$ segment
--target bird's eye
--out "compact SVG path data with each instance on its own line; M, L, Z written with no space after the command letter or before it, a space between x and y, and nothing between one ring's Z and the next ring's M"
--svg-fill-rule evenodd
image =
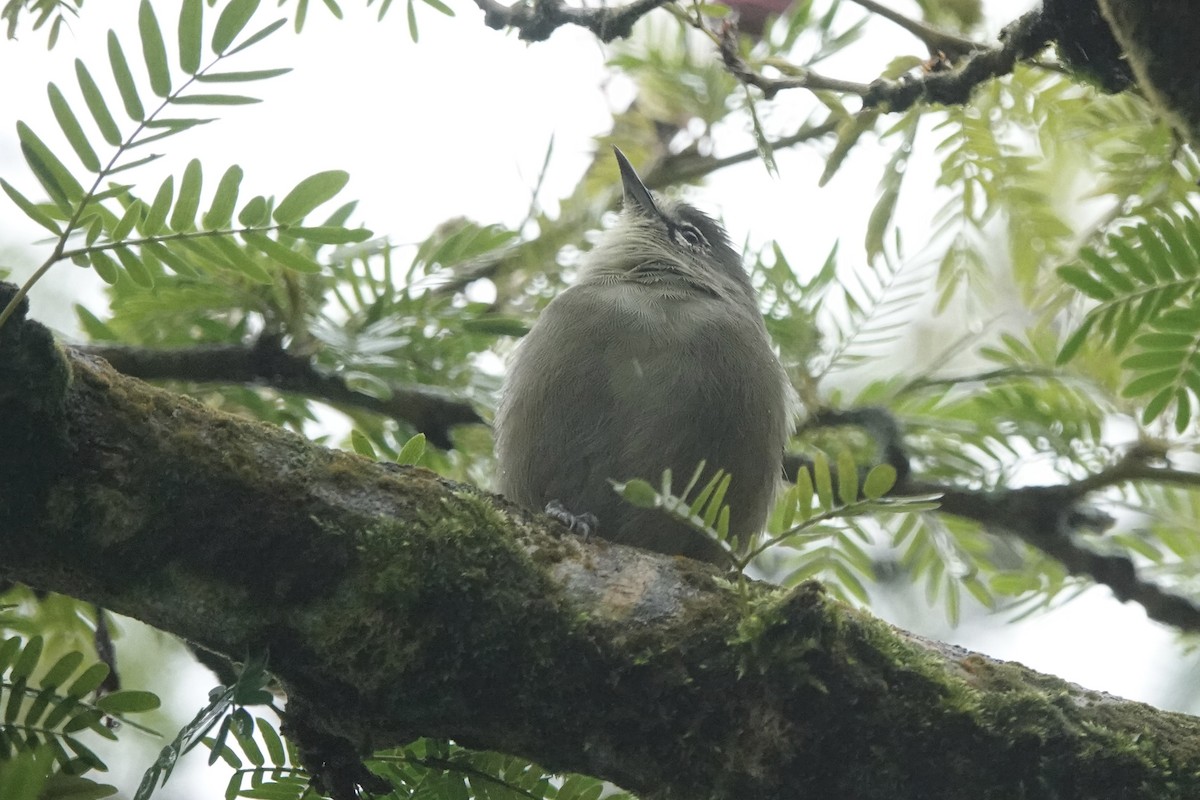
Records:
M692 246L702 246L706 244L706 240L697 228L690 225L683 225L677 229L679 237L686 243Z

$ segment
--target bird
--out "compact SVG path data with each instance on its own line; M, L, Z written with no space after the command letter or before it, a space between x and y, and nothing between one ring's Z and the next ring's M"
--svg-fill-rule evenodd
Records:
M650 192L623 153L614 147L623 187L623 207L617 219L582 259L579 281L553 298L516 348L503 384L494 423L498 491L521 506L557 517L611 541L728 566L731 552L714 538L656 508L637 508L619 495L612 484L640 477L657 485L664 470L672 470L672 492L680 492L703 461L700 486L719 469L731 475L726 497L731 539L745 543L762 530L782 478L782 457L794 423L795 393L767 335L755 289L724 228L711 217L686 203Z

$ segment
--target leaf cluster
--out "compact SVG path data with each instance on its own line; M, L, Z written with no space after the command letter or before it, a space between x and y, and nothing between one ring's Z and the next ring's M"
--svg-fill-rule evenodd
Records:
M84 797L104 797L116 792L115 788L97 783L86 774L107 771L107 766L86 743L90 735L116 741L115 719L140 728L126 716L158 708L159 700L153 693L132 689L93 696L110 673L108 664L92 660L80 650L69 650L48 663L44 657L47 641L39 634L27 639L15 636L0 641L0 788L20 774L30 780L51 781L47 796L59 796L68 790ZM4 793L5 797L16 797L15 790L25 791L17 785L13 793Z

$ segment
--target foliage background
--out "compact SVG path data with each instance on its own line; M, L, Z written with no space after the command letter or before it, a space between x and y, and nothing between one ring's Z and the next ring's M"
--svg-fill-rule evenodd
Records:
M736 239L771 266L773 241L801 283L816 280L836 244L836 275L821 310L783 300L773 330L797 362L819 372L837 352L843 357L821 384L821 398L886 403L923 432L911 444L931 465L950 464L994 481L1049 482L1058 468L1074 474L1103 448L1072 454L1079 442L1124 445L1139 436L1136 404L1121 400L1113 357L1086 353L1077 383L988 385L989 392L896 391L915 377L937 378L1015 365L1050 369L1063 329L1045 313L1064 309L1066 295L1052 268L1071 261L1081 240L1099 247L1121 218L1146 219L1195 177L1195 168L1139 100L1104 96L1055 75L1024 70L980 89L969 107L934 113L912 130L898 114L879 127L900 127L887 138L863 137L831 181L817 188L833 152L831 139L776 152L778 178L753 158L684 191L695 204L722 216ZM330 287L304 287L331 305L307 308L306 333L322 343L325 364L354 363L363 383L415 380L453 388L489 408L513 318L526 316L572 274L569 249L558 268L535 245L512 275L440 306L427 300L445 265L427 258L464 217L498 232L458 243L460 260L507 240L499 231L531 241L574 213L583 220L565 235L575 241L601 217L604 179L582 181L601 135L644 156L656 143L645 116L682 127L676 147L695 139L725 155L755 146L738 91L702 41L680 54L675 29L664 12L641 24L633 42L604 49L588 33L568 28L533 47L479 25L473 6L456 7L456 20L419 6L420 42L413 44L402 12L376 23L374 12L346 3L344 22L315 5L303 34L282 33L247 54L239 68L292 66L295 73L254 87L262 105L221 110L222 120L171 140L162 159L135 174L144 194L199 156L211 182L231 162L246 169L245 191L282 195L301 177L324 169L346 169L353 176L344 196L360 199L354 219L395 242L394 267L416 289L384 317L340 330L320 317L357 316L365 304L346 293L340 310ZM1117 605L1102 587L1015 625L1004 621L1045 601L1057 606L1081 589L1023 550L941 521L893 548L884 534L864 550L877 582L837 573L849 559L835 553L820 576L843 586L855 580L869 586L872 610L899 625L1163 707L1195 710L1195 657L1137 609ZM67 153L46 106L44 80L72 86L72 56L103 64L103 32L110 24L126 42L136 41L136 2L85 10L48 54L38 32L0 46L0 73L31 76L7 88L0 131L22 118ZM348 446L351 423L383 450L398 449L410 433L363 414L347 418L247 389L204 390L205 400L296 426L335 445ZM204 312L202 305L172 307L167 282L149 308L144 290L118 283L109 331L125 341L183 344L198 338L178 316ZM105 331L100 324L80 325L75 301L105 320L108 300L93 273L63 263L33 293L33 313L74 338ZM821 72L870 81L897 56L921 53L917 42L874 19L859 38L821 63ZM1164 556L1159 545L1173 518L1194 522L1187 494L1147 492L1158 518L1126 525L1126 539L1111 544L1160 561L1163 578L1188 577L1188 558ZM119 634L125 681L171 695L176 689L139 681L163 660L183 657L157 635L123 622ZM40 230L13 212L0 221L4 263L19 278L40 260ZM789 132L834 99L789 91L756 107L769 133ZM454 455L429 454L427 464L448 474L487 483L486 434L464 430ZM977 604L959 578L980 574L992 588L1006 556L1031 583L1032 592L994 593L996 614ZM888 254L869 263L864 243L879 193L906 177L894 214L902 245L890 230L870 246ZM857 323L839 282L865 307L878 295L886 310L864 328L879 341L838 343ZM0 137L0 174L35 194L13 134ZM204 702L204 672L190 667L177 720L159 725L170 731ZM243 320L199 327L199 338L215 341L253 331L263 316ZM976 38L991 39L1013 9L994 2ZM794 321L813 313L824 340L817 348ZM1018 443L994 461L980 454L978 445L1007 439ZM915 137L903 171L888 168L902 140ZM250 293L194 302L275 303ZM844 32L863 13L844 7L835 28ZM796 47L801 59L822 49L811 34ZM330 273L365 290L384 288L344 273ZM415 343L404 332L420 326L437 334ZM128 762L138 772L158 743ZM158 796L188 796L180 780ZM1012 422L1006 429L983 430L990 417ZM173 20L172 3L158 3L162 21ZM686 73L688 93L666 77ZM1185 451L1193 442L1191 425L1180 439ZM640 115L621 113L636 99Z

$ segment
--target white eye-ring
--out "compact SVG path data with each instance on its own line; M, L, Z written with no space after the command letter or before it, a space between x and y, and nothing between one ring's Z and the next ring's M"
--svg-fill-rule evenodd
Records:
M677 228L678 234L683 240L687 244L698 247L706 244L706 241L701 233L695 227L688 225L682 225Z

